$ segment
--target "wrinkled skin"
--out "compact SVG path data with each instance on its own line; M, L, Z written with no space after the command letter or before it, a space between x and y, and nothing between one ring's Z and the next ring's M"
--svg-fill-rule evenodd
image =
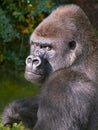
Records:
M87 17L83 11L79 7L75 5L65 5L67 6L62 6L53 11L46 19L42 21L32 34L30 38L30 54L26 60L26 64L25 77L28 81L42 85L41 91L36 101L36 97L32 97L32 100L25 99L26 107L25 109L24 104L20 99L18 102L14 102L14 107L13 103L6 107L3 113L3 125L9 124L13 124L15 122L23 121L24 125L28 128L35 130L98 130L98 44L94 33L91 25ZM20 111L15 110L19 105ZM36 110L34 113L35 105L36 103ZM14 114L8 114L14 111ZM22 111L21 109L25 110L27 111ZM14 119L17 117L17 120Z

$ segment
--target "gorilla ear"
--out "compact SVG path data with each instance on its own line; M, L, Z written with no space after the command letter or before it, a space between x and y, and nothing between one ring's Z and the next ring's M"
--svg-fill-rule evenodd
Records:
M72 41L68 43L69 49L74 50L76 47L76 42L74 41Z

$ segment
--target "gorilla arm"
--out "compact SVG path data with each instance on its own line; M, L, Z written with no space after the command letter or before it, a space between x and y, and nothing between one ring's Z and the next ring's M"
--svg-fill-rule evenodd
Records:
M38 115L38 119L37 123L34 128L34 130L77 130L85 130L83 129L87 128L88 122L90 119L90 115L92 112L94 108L95 102L95 87L91 81L84 75L80 74L76 72L69 72L64 70L62 71L55 72L55 74L51 75L48 81L43 87L41 94L41 102L39 106Z
M38 97L32 97L32 98L17 100L9 104L5 109L2 116L2 123L5 127L5 125L9 125L10 127L14 124L12 123L20 123L21 120L25 126L25 127L29 128L33 128L34 124L35 125L37 118L38 102Z

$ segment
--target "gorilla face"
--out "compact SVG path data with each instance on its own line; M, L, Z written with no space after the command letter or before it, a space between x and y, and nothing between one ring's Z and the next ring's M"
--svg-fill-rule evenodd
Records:
M76 51L77 43L74 41L70 41L67 45L63 42L61 41L59 41L63 43L61 44L58 42L53 41L53 43L51 39L51 43L42 42L42 40L39 42L35 41L34 42L32 38L31 41L31 47L30 54L27 58L26 61L26 65L25 78L30 81L34 83L42 83L48 78L50 74L57 70L62 69L66 67L69 67L74 61L76 57ZM58 45L60 44L60 46Z
M49 16L37 27L33 33L30 38L30 54L27 58L26 61L26 65L25 78L30 81L34 83L43 83L49 76L49 75L58 70L70 67L75 61L77 57L81 54L82 50L82 45L77 32L75 23L71 23L71 19L67 20L69 16L65 17L67 16L63 17L66 19L61 19L61 17L59 16L54 17L55 13L54 13Z

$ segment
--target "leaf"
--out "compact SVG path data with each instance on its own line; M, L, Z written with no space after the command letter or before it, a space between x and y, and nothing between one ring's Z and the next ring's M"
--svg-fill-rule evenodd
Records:
M3 54L0 54L0 63L3 62L4 57Z
M25 20L25 19L24 15L20 15L19 18L19 22L24 22Z

